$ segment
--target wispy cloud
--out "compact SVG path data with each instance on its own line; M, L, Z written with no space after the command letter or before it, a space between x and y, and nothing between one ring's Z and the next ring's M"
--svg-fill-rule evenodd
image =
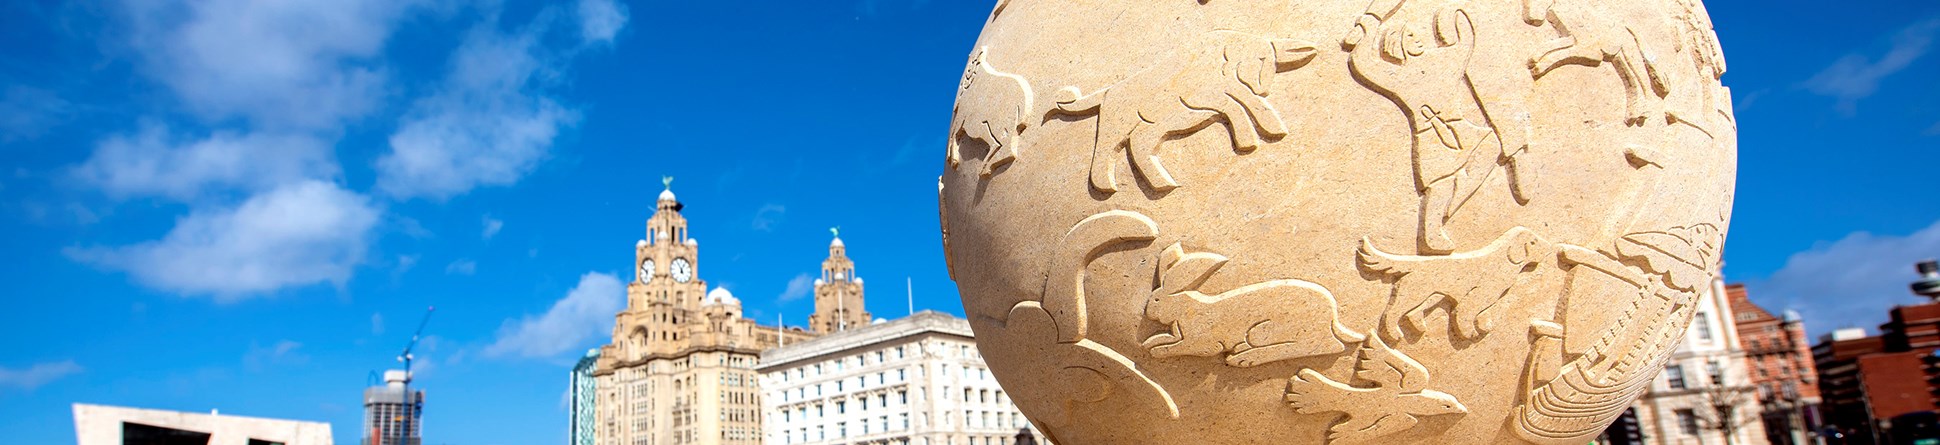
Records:
M477 266L475 261L468 259L460 259L448 264L445 270L447 274L460 275L472 275L476 273Z
M1808 91L1836 99L1836 109L1849 115L1856 112L1858 101L1873 95L1877 92L1881 80L1905 69L1928 52L1936 34L1940 32L1940 18L1932 18L1914 24L1897 32L1893 37L1891 47L1876 59L1857 53L1848 54L1802 84Z
M209 294L220 302L233 302L286 287L329 282L341 285L364 259L371 232L379 220L379 210L365 198L328 182L310 181L281 187L256 196L233 208L200 209L185 217L161 240L114 248L71 248L66 251L70 257L113 269L125 270L147 286L189 294Z
M77 110L76 106L48 90L17 85L8 88L0 98L0 142L37 138L73 117Z
M802 273L790 280L784 290L777 298L778 301L785 303L801 299L811 295L814 290L814 277L810 274L806 273Z
M211 120L240 116L256 123L279 128L327 128L376 109L387 85L387 76L377 57L406 14L421 2L389 0L303 0L266 2L250 0L208 0L188 2L125 2L124 12L133 28L132 46L142 55L145 70L169 87L190 109Z
M373 313L370 319L371 327L371 333L373 336L382 335L385 331L384 316L380 313Z
M307 134L297 133L284 134L219 132L202 139L180 140L164 126L150 123L134 136L112 136L100 143L90 158L72 170L74 177L101 190L110 196L120 198L159 196L185 202L194 202L210 194L228 191L260 191L295 182L336 177L339 171L329 142Z
M784 219L786 215L786 207L782 205L774 203L769 203L762 206L755 214L752 219L752 228L757 231L772 232Z
M286 339L269 346L262 346L258 344L252 343L243 360L245 368L254 371L259 371L273 366L284 365L291 365L298 366L308 363L310 357L298 351L303 345L298 342Z
M626 296L624 284L613 275L601 273L587 273L581 277L577 286L556 302L543 314L526 316L517 320L506 320L499 329L496 341L482 351L487 356L496 357L510 356L528 358L548 358L578 351L597 339L610 334L614 314L623 308Z
M1907 285L1917 277L1913 267L1915 262L1940 254L1940 221L1926 228L1907 236L1884 236L1863 232L1853 233L1833 243L1819 245L1791 256L1782 268L1767 279L1747 282L1752 298L1769 307L1797 310L1808 315L1807 326L1814 334L1844 327L1872 327L1884 321L1887 309L1895 305L1919 303L1921 299L1910 292Z
M31 391L57 380L82 372L83 368L70 359L66 361L39 363L23 369L0 367L0 390L9 388L25 391Z
M629 13L627 7L612 0L580 0L576 8L582 40L586 44L610 44L627 22Z
M481 235L483 239L489 240L495 236L502 229L504 224L502 220L496 219L488 215L483 217L482 227L483 226Z
M472 29L451 59L451 68L436 94L418 101L389 139L390 151L377 160L378 188L395 197L444 199L483 186L504 186L517 182L548 157L559 131L578 122L580 112L560 103L548 91L571 58L552 54L539 44L545 27L538 23L518 33L502 33L489 24ZM625 21L624 16L583 24L586 29L606 32L607 40ZM597 20L600 6L581 5L583 19L589 7ZM625 13L615 6L605 13Z

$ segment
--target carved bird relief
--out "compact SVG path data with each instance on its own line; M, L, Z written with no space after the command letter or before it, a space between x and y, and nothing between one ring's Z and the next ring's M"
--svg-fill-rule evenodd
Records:
M1249 367L1286 360L1347 352L1347 345L1361 342L1365 336L1343 326L1339 320L1337 302L1328 290L1315 283L1293 279L1273 280L1240 287L1212 296L1197 289L1228 261L1224 256L1204 252L1186 253L1181 244L1174 244L1161 254L1159 265L1159 282L1145 308L1145 317L1168 326L1167 330L1150 337L1143 342L1155 358L1182 356L1224 356L1228 366Z
M1423 365L1402 353L1387 346L1379 337L1370 335L1360 350L1360 358L1354 378L1375 383L1374 387L1357 387L1335 381L1310 368L1303 370L1289 381L1284 400L1299 414L1341 413L1346 417L1330 427L1328 433L1329 443L1335 445L1371 443L1376 440L1414 427L1421 417L1467 413L1467 408L1450 394L1428 388L1430 373Z

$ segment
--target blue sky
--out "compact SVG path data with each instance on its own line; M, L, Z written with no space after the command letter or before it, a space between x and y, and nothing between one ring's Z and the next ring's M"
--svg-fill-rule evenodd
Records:
M939 256L934 187L957 77L992 1L703 1L697 2L368 0L26 1L0 3L0 225L6 309L0 319L0 443L72 443L68 403L84 402L328 421L344 444L358 440L359 394L371 371L387 368L426 306L439 307L419 356L431 444L563 443L565 370L578 353L602 341L662 175L671 175L702 247L701 277L734 292L766 323L781 315L798 325L811 307L804 286L826 252L829 226L840 226L879 316L904 314L903 280L912 281L917 307L962 313ZM1914 259L1940 256L1940 196L1933 193L1940 152L1940 5L1925 1L1821 2L1776 0L1709 3L1726 51L1741 130L1739 195L1726 257L1728 279L1747 282L1760 303L1804 312L1813 331L1878 324L1889 305L1917 301L1905 291Z

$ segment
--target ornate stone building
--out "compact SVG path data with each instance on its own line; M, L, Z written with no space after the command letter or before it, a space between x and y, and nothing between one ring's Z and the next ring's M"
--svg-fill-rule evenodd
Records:
M831 241L828 258L822 263L822 275L815 283L815 314L810 317L809 325L812 331L821 334L826 334L864 326L870 322L870 314L864 309L863 280L855 275L855 264L847 257L845 245L838 236Z
M706 280L701 280L698 243L688 232L688 221L680 214L683 206L669 189L658 196L656 213L647 221L646 238L636 243L634 265L637 277L628 285L626 309L617 315L611 344L601 347L594 374L598 388L596 442L602 445L762 444L762 406L755 367L763 350L814 336L809 332L760 325L743 316L741 302L724 289L707 290Z

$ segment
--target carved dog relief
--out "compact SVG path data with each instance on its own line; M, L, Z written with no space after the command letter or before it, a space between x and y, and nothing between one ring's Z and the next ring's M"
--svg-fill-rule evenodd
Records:
M1086 1L1005 0L992 11L959 79L938 190L944 256L992 372L1037 428L1059 444L1175 443L1296 444L1507 443L1574 445L1589 442L1649 387L1716 283L1729 219L1737 152L1722 50L1700 0L1556 0Z

